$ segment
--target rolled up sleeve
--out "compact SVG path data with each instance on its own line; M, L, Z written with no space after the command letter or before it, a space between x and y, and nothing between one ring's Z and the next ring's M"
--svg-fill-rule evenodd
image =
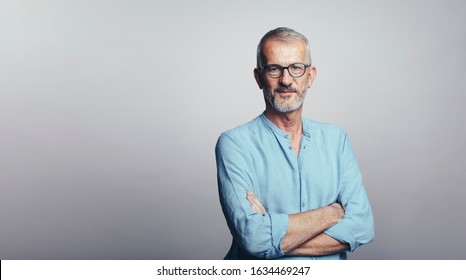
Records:
M254 174L254 166L252 160L241 143L224 133L220 136L215 149L216 153L217 174L220 202L232 236L244 252L255 257L267 259L283 256L284 254L280 246L282 240L286 233L288 226L288 214L269 213L262 215L257 213L252 210L249 203L246 198L247 192L252 190L257 181Z
M345 211L344 218L337 224L325 231L326 234L341 242L349 244L349 250L354 251L357 247L370 242L374 239L374 220L373 215L369 201L362 179L361 174L350 143L346 134L343 132L341 137L340 162L340 169L339 186L340 192L338 197L338 201L343 207Z

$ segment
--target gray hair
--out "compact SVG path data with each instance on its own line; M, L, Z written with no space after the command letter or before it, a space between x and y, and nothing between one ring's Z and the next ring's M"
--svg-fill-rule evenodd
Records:
M263 67L265 63L265 57L262 50L265 43L269 40L284 40L282 41L291 40L302 40L306 44L308 60L308 64L311 65L311 58L310 45L308 40L305 36L298 32L290 28L284 27L279 27L268 32L263 36L258 45L257 50L257 68Z

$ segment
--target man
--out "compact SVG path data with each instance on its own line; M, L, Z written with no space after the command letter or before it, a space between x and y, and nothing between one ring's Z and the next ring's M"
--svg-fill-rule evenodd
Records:
M269 31L261 40L257 49L257 67L253 73L259 87L263 92L266 108L262 115L247 123L222 134L217 142L216 153L219 192L221 205L233 238L232 245L225 259L286 259L346 259L346 253L373 240L374 236L373 216L357 163L346 135L343 130L336 126L316 122L302 117L303 101L316 76L316 68L311 65L309 42L303 35L291 29L282 27Z

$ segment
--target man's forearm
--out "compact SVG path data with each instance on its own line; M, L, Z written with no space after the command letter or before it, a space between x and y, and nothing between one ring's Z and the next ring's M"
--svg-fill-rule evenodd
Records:
M339 242L339 241L331 237L324 233L322 233L307 241L297 248L287 253L287 255L302 256L319 256L333 254L347 250L349 248L348 244Z
M281 243L282 250L287 254L300 247L307 242L321 234L327 229L336 224L341 220L344 214L343 210L339 204L335 203L334 204L324 207L300 213L289 215L289 221L288 230ZM321 239L316 240L321 242Z
M334 250L340 251L345 249L335 242L340 242L326 235L322 237L323 232L327 229L338 223L344 216L344 211L340 204L336 203L331 204L331 205L308 211L300 213L292 214L288 215L289 218L288 229L281 243L281 250L287 254L296 254L309 255L309 252L316 253L325 254L323 246L329 246L328 251L330 252ZM251 192L247 192L247 199L250 203L253 210L259 214L265 214L267 211L257 197ZM329 241L325 236L331 239Z

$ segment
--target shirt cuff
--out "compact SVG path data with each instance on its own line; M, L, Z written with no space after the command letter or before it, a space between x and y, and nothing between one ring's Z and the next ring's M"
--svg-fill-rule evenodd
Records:
M268 213L270 219L271 225L271 227L272 243L275 253L269 257L272 258L280 257L286 254L281 250L281 243L287 231L288 227L288 215L286 214Z
M343 220L326 230L324 233L339 241L340 242L345 243L349 245L349 251L354 251L357 247L354 236L353 236L351 227L349 223L350 221L346 219L347 220L343 219Z

